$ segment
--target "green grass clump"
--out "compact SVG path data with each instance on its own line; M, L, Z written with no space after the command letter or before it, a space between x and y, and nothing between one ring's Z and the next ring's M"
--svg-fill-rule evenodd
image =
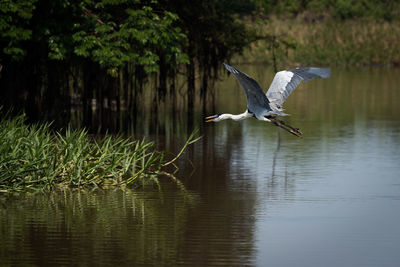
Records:
M103 187L113 185L130 185L151 182L158 184L158 177L163 174L173 178L175 177L164 170L166 166L172 165L176 158L167 162L164 157L165 153L154 150L154 143L143 140L137 141L126 138L107 135L98 140L90 137L86 130L72 130L68 127L64 133L52 132L49 124L41 124L27 125L25 116L21 115L14 118L5 117L0 120L0 191L27 189L25 188L51 188L63 186L70 186L74 187L89 186ZM193 133L188 139L181 152L190 144L198 140Z

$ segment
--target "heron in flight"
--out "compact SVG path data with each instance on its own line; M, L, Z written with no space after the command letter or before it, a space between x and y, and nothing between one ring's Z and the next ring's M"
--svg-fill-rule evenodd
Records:
M226 69L233 74L243 88L247 99L247 110L240 114L235 115L226 113L213 115L205 118L207 122L218 122L222 120L229 119L237 121L253 117L259 120L273 123L275 125L282 128L291 133L301 138L302 134L300 130L291 126L280 120L276 117L289 115L283 112L282 104L292 92L299 85L301 81L308 81L317 78L326 78L330 77L330 69L326 68L306 67L308 68L298 68L287 70L277 72L266 94L264 94L262 89L256 80L255 80L248 75L227 64L223 63Z

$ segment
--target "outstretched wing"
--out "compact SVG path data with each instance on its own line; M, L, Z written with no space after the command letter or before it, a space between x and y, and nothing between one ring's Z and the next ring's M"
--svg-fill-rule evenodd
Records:
M315 78L329 78L331 73L329 68L321 68L309 67L307 68L299 68L288 70L281 71L277 72L266 94L269 101L281 105L291 93L300 83L302 81L307 81L311 80Z
M226 69L232 73L239 82L243 88L245 93L248 105L248 110L254 113L257 113L262 110L265 110L268 106L269 101L258 83L252 78L246 74L240 71L233 67L223 63Z

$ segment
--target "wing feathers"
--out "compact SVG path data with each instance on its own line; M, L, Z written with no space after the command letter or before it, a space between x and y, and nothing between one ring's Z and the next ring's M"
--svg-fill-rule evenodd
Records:
M248 109L253 112L257 113L258 111L262 111L269 107L270 102L275 104L275 106L280 106L302 81L308 81L317 78L329 78L331 73L329 68L318 68L314 67L302 68L298 68L287 70L277 72L266 94L264 94L262 89L256 80L255 80L248 75L227 64L223 63L226 69L232 73L242 86L244 90L248 104Z
M315 78L326 78L330 77L330 69L324 68L320 68L311 67L307 68L299 68L277 72L275 76L266 94L266 95L270 102L274 102L280 105L282 104L295 88L299 85L301 81L307 81L311 80Z
M263 110L268 107L269 102L266 96L257 81L252 78L248 75L240 71L233 67L223 63L226 69L232 73L239 82L243 88L245 93L248 104L248 109L255 113L259 110Z

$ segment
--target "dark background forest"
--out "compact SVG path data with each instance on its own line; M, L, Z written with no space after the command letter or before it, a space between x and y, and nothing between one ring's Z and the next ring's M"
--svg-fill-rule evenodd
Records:
M289 0L282 1L266 0L246 1L242 0L170 1L87 0L83 1L53 0L1 0L0 8L0 106L15 113L25 112L31 121L45 120L63 123L70 121L71 108L79 108L82 112L82 125L88 126L92 120L95 104L96 110L111 109L115 111L126 110L133 116L142 108L144 90L154 91L152 110L157 111L158 104L171 99L172 109L193 112L196 97L204 104L214 81L222 71L221 63L233 61L249 63L262 62L275 67L301 64L344 65L399 65L399 29L400 1L354 0L323 0L319 1ZM177 107L178 90L182 85L186 88L183 106Z

